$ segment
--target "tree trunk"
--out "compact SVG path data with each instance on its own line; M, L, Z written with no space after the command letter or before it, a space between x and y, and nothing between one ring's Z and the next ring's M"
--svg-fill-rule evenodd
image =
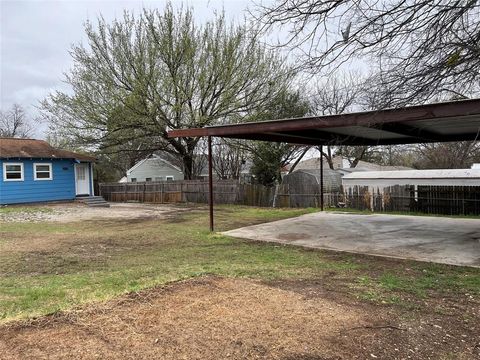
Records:
M183 155L182 160L183 164L183 168L184 176L185 180L192 180L193 178L193 154L185 154L187 155Z
M311 147L309 146L310 147L306 147L302 153L297 159L294 163L290 168L288 174L291 174L294 170L298 164Z
M330 169L334 170L333 158L332 153L331 147L329 144L327 147L326 145L327 151L328 152L323 152L323 155L327 161L328 164Z
M354 159L351 163L351 167L354 168L358 165L359 161L363 159L366 152L368 148L367 146L357 148L359 149L359 153L356 154Z

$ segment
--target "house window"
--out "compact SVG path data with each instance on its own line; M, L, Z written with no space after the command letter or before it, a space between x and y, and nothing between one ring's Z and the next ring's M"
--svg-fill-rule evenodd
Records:
M172 176L166 176L166 181L173 181L174 179L174 177Z
M4 181L23 181L24 179L24 168L23 163L4 163L3 166L3 177Z
M52 174L52 164L50 163L34 163L34 180L51 180L53 179Z
M83 166L77 166L76 169L76 174L77 180L83 181L86 180L86 168Z
M163 177L159 176L161 177L155 177L155 181L162 181L163 179Z
M145 181L147 182L151 182L152 180L152 178L146 178Z
M131 182L137 182L137 179L135 178L131 178Z

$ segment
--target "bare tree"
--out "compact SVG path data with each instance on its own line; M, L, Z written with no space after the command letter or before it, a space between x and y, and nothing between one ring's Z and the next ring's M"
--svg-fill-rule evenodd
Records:
M27 120L26 116L25 111L21 106L17 104L13 104L10 110L6 111L7 112L0 111L0 137L25 138L31 137L34 132L34 128L32 124Z
M362 81L358 74L349 73L347 74L336 74L330 77L324 82L317 82L311 101L312 107L312 111L317 115L336 115L351 111L357 107L360 96ZM333 158L337 149L336 147L329 145L323 147L322 155L326 160L330 169L334 169Z
M414 166L418 168L468 168L475 162L480 162L480 141L476 141L472 142L468 141L462 141L464 142L446 143L420 144L415 147L416 159Z
M442 92L463 96L467 96L478 87L480 76L480 2L476 0L396 0L388 1L366 0L325 1L311 0L277 0L273 4L259 5L250 13L267 29L281 28L288 34L286 38L278 40L278 46L283 46L296 51L304 68L313 72L330 71L331 66L336 67L347 61L360 58L374 65L380 72L379 82L395 91L396 100L414 102L418 102L437 96Z
M221 138L215 138L213 146L213 168L217 175L221 179L239 179L243 168L246 165L248 153L244 146L241 146L236 142L229 141Z
M273 143L258 141L252 141L243 143L252 156L252 166L251 170L257 181L265 185L271 185L276 182L281 180L281 169L292 161L305 151L305 145L296 145L285 143ZM293 91L285 86L276 96L271 98L269 103L263 110L252 113L247 119L251 121L262 121L276 119L281 119L302 117L311 112L311 103L301 95L300 91Z
M341 114L352 110L358 107L361 89L362 91L363 80L359 74L351 72L349 73L339 73L333 74L324 82L318 81L316 84L311 101L313 109L311 110L318 115L332 115Z
M336 154L342 155L345 159L346 158L350 165L350 167L355 168L361 160L366 161L377 163L381 163L383 158L383 153L381 147L371 146L341 146Z

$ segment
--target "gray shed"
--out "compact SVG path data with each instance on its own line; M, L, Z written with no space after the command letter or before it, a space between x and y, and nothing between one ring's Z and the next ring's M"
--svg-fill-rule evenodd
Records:
M320 192L320 170L298 170L284 176L282 182L284 184L288 184L289 188L290 200L291 206L298 207L313 207L318 206L318 196ZM324 193L335 193L341 191L342 181L341 175L338 171L329 169L324 169L323 177L324 189Z

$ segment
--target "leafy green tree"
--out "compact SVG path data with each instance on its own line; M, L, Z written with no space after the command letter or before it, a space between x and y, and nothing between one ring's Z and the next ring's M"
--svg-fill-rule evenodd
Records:
M263 185L270 186L281 180L280 174L282 159L284 157L285 147L282 143L259 142L255 147L255 151L253 157L252 173L255 177L255 181Z
M146 10L138 17L126 12L122 18L109 24L101 17L95 26L91 23L86 23L87 46L75 45L71 51L75 66L66 76L66 82L72 87L73 93L55 92L42 102L43 114L50 122L55 130L72 139L78 144L96 148L101 152L116 151L137 151L128 144L138 145L141 151L152 151L163 150L179 156L182 160L186 178L191 178L199 138L168 138L167 132L173 129L203 127L227 121L232 117L240 117L263 108L280 89L291 81L294 75L281 56L267 48L258 41L256 32L248 29L246 25L228 25L222 14L201 26L194 25L192 8L176 10L169 3L163 12L156 10Z

